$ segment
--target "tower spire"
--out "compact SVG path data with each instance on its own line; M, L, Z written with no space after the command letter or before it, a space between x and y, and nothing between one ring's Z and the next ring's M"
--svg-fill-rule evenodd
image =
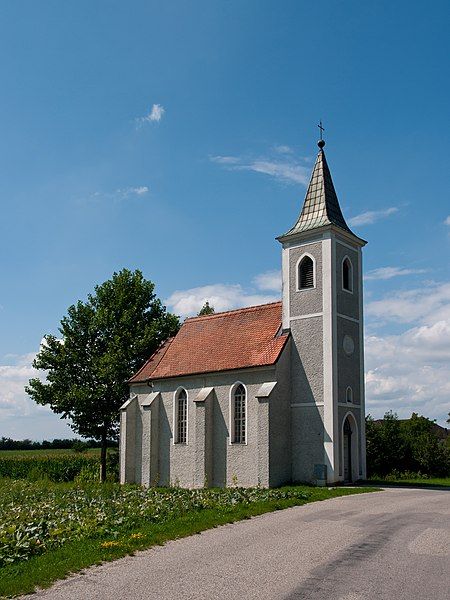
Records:
M321 120L318 126L320 131L320 138L318 142L319 150L313 170L300 215L294 226L278 239L302 232L319 228L324 226L333 225L355 236L348 226L343 216L323 149L325 145L322 135L324 130Z

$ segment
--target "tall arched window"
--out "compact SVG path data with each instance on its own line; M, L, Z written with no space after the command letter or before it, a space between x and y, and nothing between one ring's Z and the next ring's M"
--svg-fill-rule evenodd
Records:
M352 403L353 401L353 391L351 387L347 387L346 392L346 402L348 403Z
M180 444L187 444L187 395L186 390L182 389L176 394L175 401L175 443Z
M314 287L314 264L313 259L307 255L303 257L298 266L298 289L306 289Z
M353 291L353 273L352 264L349 258L345 257L342 264L342 286L344 290L351 292Z
M242 384L238 384L234 390L231 400L232 416L232 443L239 444L244 444L246 441L246 392L245 388Z

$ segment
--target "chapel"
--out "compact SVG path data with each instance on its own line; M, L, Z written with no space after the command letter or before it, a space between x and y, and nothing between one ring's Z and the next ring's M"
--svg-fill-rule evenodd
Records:
M342 214L324 151L325 141L318 141L319 150L301 211L293 227L276 239L281 243L282 299L278 302L186 319L175 337L167 340L130 380L130 396L120 410L120 477L122 483L133 482L148 486L174 485L193 488L207 486L277 486L291 482L307 482L325 486L366 478L365 447L362 265L362 247L367 243L351 231Z

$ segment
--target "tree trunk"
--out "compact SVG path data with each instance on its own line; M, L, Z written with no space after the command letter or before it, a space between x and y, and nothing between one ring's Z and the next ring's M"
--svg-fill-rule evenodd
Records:
M106 430L102 433L101 440L101 460L100 477L100 481L105 483L106 479L106 471L107 449L107 437Z

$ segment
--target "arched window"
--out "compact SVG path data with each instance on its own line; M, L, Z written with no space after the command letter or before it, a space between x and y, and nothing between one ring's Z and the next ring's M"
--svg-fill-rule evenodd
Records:
M298 290L303 289L314 288L314 264L313 260L310 256L306 255L302 259L299 264L298 269Z
M344 290L351 292L353 291L353 273L352 264L349 258L345 257L342 264L342 286Z
M175 443L180 444L187 444L187 395L186 390L182 389L176 394L175 401L175 413L174 417L175 423Z
M347 387L346 392L346 402L348 403L352 403L353 401L353 391L351 387Z
M242 384L238 384L232 393L231 404L232 443L237 444L244 444L246 441L246 392L245 388Z

